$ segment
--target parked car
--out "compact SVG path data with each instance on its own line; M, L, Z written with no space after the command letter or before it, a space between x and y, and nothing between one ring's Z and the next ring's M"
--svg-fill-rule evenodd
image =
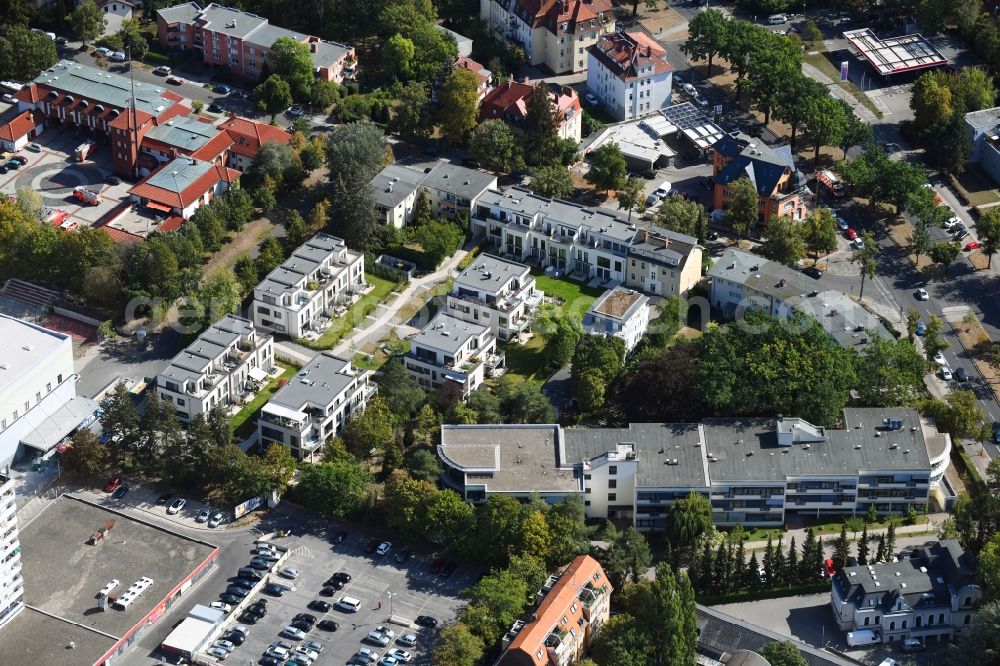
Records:
M171 67L163 65L154 69L154 74L165 76L171 74Z
M256 583L252 581L241 578L238 578L230 582L230 585L240 587L247 590L251 590L255 587Z
M391 542L386 541L381 543L376 550L376 554L380 556L384 556L390 552L392 546Z
M183 84L183 80L175 76L168 76L166 79L166 83L173 85L179 85Z
M42 148L41 144L32 142L34 143L30 143L26 146L27 150L38 153L41 152Z
M820 279L823 274L822 270L815 266L812 266L807 268L803 269L803 273L808 276L814 279Z
M440 575L446 578L450 577L455 571L457 568L457 564L454 562L448 562L441 570Z
M961 382L965 382L969 381L969 376L967 372L964 367L960 367L955 371L954 376L956 381Z
M412 558L413 552L408 548L403 548L396 554L395 558L398 563L403 564Z
M437 626L438 622L436 619L430 616L420 615L416 617L414 622L419 626L429 628L433 628Z
M104 488L105 492L109 493L113 493L121 485L122 481L120 476L116 476L111 478Z
M844 235L847 240L852 241L857 240L858 236L857 232L852 228L848 227L844 232Z
M304 115L304 111L301 107L293 106L286 110L286 115L293 118L298 118Z
M268 559L262 558L253 558L250 563L250 567L257 569L262 571L270 569L274 563Z
M160 495L155 502L159 505L163 505L170 501L174 497L170 494L166 493Z
M215 646L206 651L206 654L220 661L225 660L229 655L229 651L222 649L221 647Z
M922 650L924 649L924 645L920 639L912 638L904 639L901 644L903 651L910 652Z
M290 624L284 627L281 632L281 635L297 640L301 640L305 638L306 632Z
M264 592L270 595L277 597L281 597L288 589L283 585L276 583L267 583L264 588Z
M942 351L938 351L936 355L933 358L933 362L941 366L946 366L946 360L944 356Z
M249 590L239 585L231 584L226 588L226 594L231 594L241 598L245 598L250 594Z
M130 486L127 484L123 484L116 489L112 495L112 497L116 499L120 499L124 497L128 492L130 490Z
M408 652L399 648L393 648L387 652L387 655L392 657L398 661L403 663L407 663L412 660L412 655Z
M442 558L436 558L432 563L430 569L431 573L438 574L446 562L443 558Z
M378 631L373 630L369 632L363 640L368 643L383 647L387 646L391 642L388 636Z
M589 92L584 95L585 103L591 106L596 106L598 103L598 99L591 93Z
M415 647L417 640L415 634L408 633L400 636L396 641L397 644L407 647Z
M94 51L95 56L98 55L108 58L112 54L111 50L105 47L97 47Z
M324 649L323 644L317 641L313 640L309 640L304 642L301 647L306 649L311 650L317 653L322 653Z
M320 621L317 625L318 628L325 631L335 631L339 628L339 624L333 620L328 619Z
M167 508L167 515L174 515L178 513L183 509L186 504L186 500L182 498L178 498L173 501Z
M224 84L220 84L213 88L213 92L219 94L228 95L231 91L230 86Z
M207 108L209 112L214 113L222 113L223 111L222 107L216 103L211 103Z
M300 574L299 570L293 567L284 567L279 571L279 575L290 580L294 580L298 578Z
M928 301L929 297L927 290L924 288L917 288L915 295L917 300L924 301Z
M965 251L973 251L978 249L982 246L979 241L970 241L964 246Z
M332 607L330 603L320 600L314 600L309 603L307 607L312 610L319 612L324 613L328 612Z
M922 336L926 334L926 324L920 319L915 326L915 335Z
M111 53L108 59L115 62L124 62L126 59L126 54L121 51L116 51Z
M216 528L222 523L224 519L224 515L220 512L216 512L210 519L208 523L208 527L212 528Z
M220 595L220 600L228 604L237 604L241 602L244 597L228 592L228 591Z
M215 601L210 604L210 607L214 609L220 610L227 614L232 611L232 606L223 602L219 601Z
M202 523L207 522L211 514L211 510L209 508L205 507L197 514L196 519L196 523Z
M116 175L112 175L107 178L107 182L111 185L119 185L122 181L120 177Z
M381 543L378 539L374 539L369 541L364 550L365 554L370 554L374 553Z

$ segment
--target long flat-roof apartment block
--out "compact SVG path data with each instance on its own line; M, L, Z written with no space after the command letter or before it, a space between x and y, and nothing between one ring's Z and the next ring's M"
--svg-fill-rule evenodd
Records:
M526 329L536 308L545 295L537 289L536 282L527 265L507 260L488 254L481 254L454 281L452 289L447 298L448 313L455 318L488 326L495 337L501 341L507 341L515 337Z
M410 350L404 358L406 368L422 387L435 390L445 384L453 385L463 399L481 385L487 376L503 365L505 356L496 352L496 339L487 326L464 321L440 312L424 328L412 338Z
M258 334L250 320L231 314L225 316L207 328L156 377L156 389L159 397L172 405L180 419L186 422L200 414L205 415L215 406L229 407L242 404L266 381L274 367L273 339L270 335Z
M16 503L13 479L0 471L0 546L0 630L24 609L24 590L20 552L19 527L16 512Z
M273 442L288 446L296 457L301 460L314 454L328 438L338 434L351 415L364 409L367 400L377 392L377 385L370 381L372 372L352 367L351 361L324 351L310 361L263 406L258 422L259 441L266 444Z
M328 327L334 308L351 303L356 295L364 288L364 254L348 249L342 239L320 232L297 248L288 259L275 269L255 288L251 312L254 325L258 328L297 338L309 331L319 331Z

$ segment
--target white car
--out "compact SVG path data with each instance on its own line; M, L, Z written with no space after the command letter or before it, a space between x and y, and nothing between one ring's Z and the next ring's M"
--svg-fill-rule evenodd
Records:
M918 288L916 292L916 296L917 300L923 301L927 301L929 299L929 295L926 289L922 288Z
M199 512L196 517L196 522L200 523L207 522L211 514L210 509L206 507Z
M399 648L394 648L388 651L387 655L390 656L403 663L407 663L411 661L412 655L408 652Z
M695 87L690 83L683 83L682 88L689 96L696 97L699 95Z
M379 654L373 650L363 647L358 650L357 655L366 658L370 661L377 661L379 658Z
M407 647L416 647L417 638L415 634L407 633L399 637L396 641L397 644Z
M303 646L299 646L294 652L295 655L301 655L312 661L316 660L319 656L318 652L308 649Z
M942 351L938 351L936 355L933 358L933 362L940 366L945 367L946 365L946 361Z
M178 498L171 503L167 509L167 515L174 515L178 513L183 509L186 504L186 500L182 498Z
M377 666L397 666L400 662L393 657L387 654L380 659L377 663Z
M94 50L95 56L100 55L106 57L106 58L112 55L112 51L105 47L99 47Z
M845 219L840 216L835 216L835 220L838 227L841 231L845 231L849 228L849 224L847 223Z
M598 99L593 94L588 92L584 97L587 104L591 106L596 106L598 103Z
M230 652L235 648L235 644L230 641L226 640L217 640L213 645L213 647L218 647Z
M948 367L941 367L940 372L941 378L946 381L952 381L952 373Z
M34 152L41 152L43 148L40 143L31 143L26 146L27 150Z
M284 659L288 657L291 651L283 647L275 646L270 646L265 652L266 655L279 659Z
M859 249L864 249L865 246L863 238L857 238L852 242L852 246L856 249L861 250Z
M283 577L288 579L295 580L300 574L299 570L298 570L293 567L285 567L279 571L279 575Z
M172 70L170 67L164 65L159 67L154 70L154 74L161 75L165 76L170 74Z
M225 650L220 647L213 647L205 652L206 654L220 661L225 660L229 656L229 652Z
M301 640L305 638L306 633L296 627L291 625L287 625L281 630L281 635L297 640Z
M950 229L960 224L961 222L960 218L956 216L953 216L944 222L944 229Z
M8 104L12 104L16 103L16 100L12 94L7 93L2 95L2 101Z
M388 637L390 640L395 638L395 632L389 628L384 625L380 625L375 627L374 631L376 631Z
M219 526L223 521L224 517L221 512L216 512L211 518L208 523L208 527L215 528Z
M720 223L726 220L728 213L722 208L713 210L709 217L710 222L715 223Z
M312 651L316 653L322 653L324 649L323 645L317 641L311 640L303 643L301 647Z
M376 551L377 555L383 556L389 553L392 546L391 542L382 542L378 547Z
M230 605L220 601L210 603L210 607L214 609L220 610L227 614L231 612L232 608Z
M364 640L370 643L383 647L387 646L390 642L390 638L381 632L373 630L368 633Z

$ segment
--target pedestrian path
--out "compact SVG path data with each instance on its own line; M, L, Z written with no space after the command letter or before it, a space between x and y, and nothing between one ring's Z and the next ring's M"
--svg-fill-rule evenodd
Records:
M929 532L937 533L945 519L950 515L946 513L935 513L928 516L927 522L910 525L901 525L896 527L895 532L897 539L905 536ZM789 529L782 536L781 541L787 548L790 544L793 537L799 547L806 538L806 528ZM744 546L746 550L760 550L766 548L767 544L766 540L760 541L747 541ZM832 534L827 534L816 537L825 543L829 543L839 538L839 532ZM868 529L869 537L877 537L888 532L887 528ZM777 546L777 540L772 545ZM849 536L852 530L848 530Z
M807 76L827 86L831 95L846 102L852 108L859 119L868 124L874 124L878 122L878 118L870 111L859 102L856 98L817 68L805 61L802 65L803 73Z

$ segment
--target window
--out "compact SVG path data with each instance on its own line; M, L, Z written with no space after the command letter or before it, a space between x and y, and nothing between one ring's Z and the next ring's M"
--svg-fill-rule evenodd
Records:
M938 620L939 624L943 624L945 620L944 618L944 614L942 612L939 616Z
M177 399L178 406L185 406L185 400L180 398Z
M890 623L890 628L889 626L890 631L893 630L895 630L895 625L896 625L895 621L894 621Z
M616 483L617 483L615 479L611 479L608 483L608 489L612 489L616 488Z
M608 496L608 501L611 502L616 501L617 497L616 493L609 493Z
M971 616L970 614L966 614L964 618L964 623L965 625L969 625L971 621Z
M591 503L590 500L585 500L585 506L590 506Z
M869 626L871 618L867 617L865 617L864 622L864 626Z
M616 465L613 465L609 466L608 471L609 475L616 475L617 473L617 467Z

